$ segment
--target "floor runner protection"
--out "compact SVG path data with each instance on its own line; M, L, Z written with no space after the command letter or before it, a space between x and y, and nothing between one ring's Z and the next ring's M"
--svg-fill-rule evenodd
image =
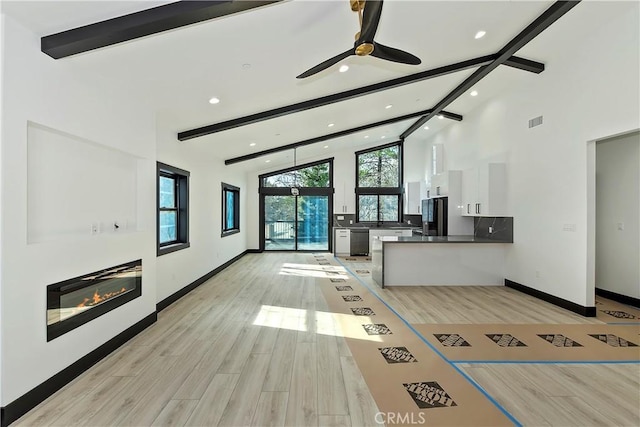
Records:
M497 426L518 424L510 415L454 367L430 348L393 312L364 286L333 260L330 255L314 254L309 258L323 273L317 274L316 284L320 287L330 309L375 400L388 425L413 425L417 424L446 426ZM375 425L378 420L371 420L371 425Z
M414 328L450 360L457 362L486 361L534 361L567 362L571 361L612 362L621 361L636 362L640 361L640 325L574 324L413 324Z
M601 321L607 323L623 323L636 324L640 325L640 310L636 308L604 298L600 296L596 296L595 300L596 314L596 318Z

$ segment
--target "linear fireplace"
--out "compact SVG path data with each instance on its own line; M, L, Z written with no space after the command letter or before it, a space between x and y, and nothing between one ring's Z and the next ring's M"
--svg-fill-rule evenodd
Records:
M47 286L47 341L50 341L136 298L141 296L142 268L142 260L137 260L132 262L109 268Z

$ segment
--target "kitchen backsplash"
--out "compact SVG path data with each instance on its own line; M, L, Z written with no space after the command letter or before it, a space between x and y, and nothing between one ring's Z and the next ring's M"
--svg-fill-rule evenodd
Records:
M474 237L479 238L484 238L504 242L513 242L513 217L474 217Z
M342 213L338 214L333 214L333 227L370 227L370 224L365 224L357 223L355 214L349 214ZM409 226L422 227L422 222L421 224L422 219L421 215L404 215L404 223L390 223L392 224L385 223L385 225L405 225Z

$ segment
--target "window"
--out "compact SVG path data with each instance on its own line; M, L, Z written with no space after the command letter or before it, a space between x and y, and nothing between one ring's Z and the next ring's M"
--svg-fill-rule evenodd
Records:
M240 232L239 223L239 188L222 182L222 237Z
M358 222L401 222L402 200L402 145L399 141L394 143L362 151L356 152L356 183L357 206L356 206Z
M188 230L188 186L189 172L158 162L157 167L157 256L189 247Z

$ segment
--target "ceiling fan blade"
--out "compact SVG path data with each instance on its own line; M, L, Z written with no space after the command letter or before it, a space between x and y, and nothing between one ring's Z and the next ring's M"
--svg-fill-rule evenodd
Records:
M366 43L372 43L380 20L383 4L383 0L366 0L363 11L362 25L359 40L358 38L357 44Z
M296 77L298 79L302 79L313 75L328 68L346 58L354 54L355 54L354 47L319 64L304 72Z
M386 46L376 42L374 42L374 50L370 55L378 58L394 62L413 65L417 65L421 64L421 59L407 52L394 48Z

